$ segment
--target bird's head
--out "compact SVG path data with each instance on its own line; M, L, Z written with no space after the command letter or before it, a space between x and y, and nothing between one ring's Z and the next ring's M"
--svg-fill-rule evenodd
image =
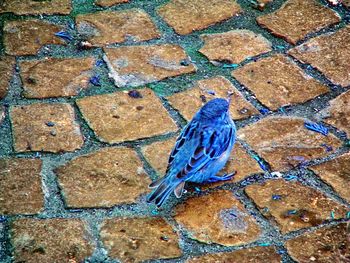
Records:
M221 98L215 98L206 103L201 109L200 111L200 115L205 118L211 120L222 118L223 120L229 113L228 114L229 106L229 100Z

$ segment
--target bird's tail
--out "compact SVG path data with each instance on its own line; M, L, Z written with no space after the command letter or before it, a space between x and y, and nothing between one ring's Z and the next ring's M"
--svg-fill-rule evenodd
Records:
M185 182L178 180L175 181L170 179L169 177L163 177L165 178L161 178L150 184L149 188L156 188L153 192L148 195L147 200L149 203L154 201L158 208L159 207L160 207L170 194L174 191L174 192L177 198L181 197L184 187Z

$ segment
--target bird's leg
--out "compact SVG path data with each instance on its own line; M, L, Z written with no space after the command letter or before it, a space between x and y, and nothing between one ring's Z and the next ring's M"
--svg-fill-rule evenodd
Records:
M231 179L236 173L236 171L234 172L229 174L225 174L221 176L213 175L207 180L206 179L205 183L213 183L221 181L226 181Z

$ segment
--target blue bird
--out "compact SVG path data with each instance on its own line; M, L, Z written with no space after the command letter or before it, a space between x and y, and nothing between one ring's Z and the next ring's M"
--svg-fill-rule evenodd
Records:
M159 208L173 191L177 198L181 197L186 182L203 183L210 183L232 179L233 174L227 174L220 176L216 175L224 166L228 160L236 138L236 127L229 114L230 99L217 98L208 102L197 112L193 118L182 130L169 157L168 164L165 176L151 183L149 187L156 189L147 196L147 202L154 202Z

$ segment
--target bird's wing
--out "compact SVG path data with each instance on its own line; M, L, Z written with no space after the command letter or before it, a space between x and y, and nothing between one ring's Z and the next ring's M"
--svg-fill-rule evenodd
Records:
M168 171L172 168L172 164L179 154L179 159L184 157L187 159L176 175L176 178L181 179L186 179L207 166L207 164L214 160L219 158L226 151L230 144L234 131L234 127L230 125L224 125L215 129L209 127L202 129L199 133L195 134L195 130L198 124L194 123L187 126L179 137L171 154L169 160ZM196 143L192 146L193 149L188 156L181 156L182 152L185 152L181 149L186 144L186 140L191 140ZM192 137L195 135L196 139Z

